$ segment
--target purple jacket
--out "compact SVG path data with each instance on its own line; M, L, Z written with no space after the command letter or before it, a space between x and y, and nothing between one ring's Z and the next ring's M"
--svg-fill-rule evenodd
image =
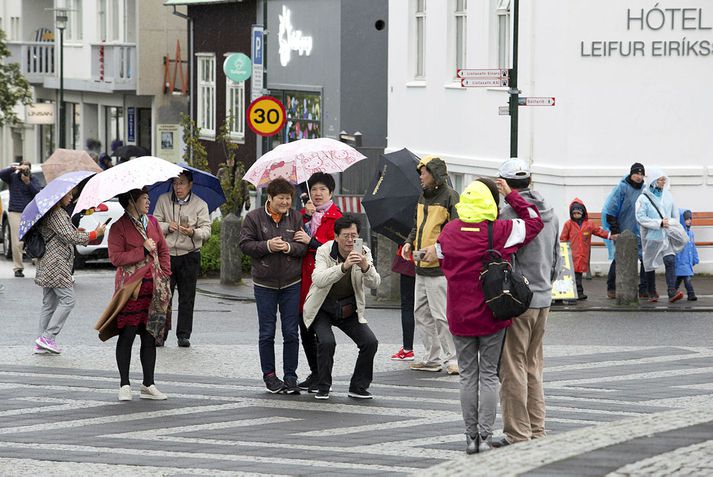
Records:
M447 317L451 334L458 336L488 336L511 324L511 320L496 321L485 301L481 283L479 279L488 246L488 222L467 223L457 219L446 224L438 239L443 257L441 261L441 268L448 282L447 295ZM493 248L501 253L504 259L509 260L511 255L534 238L543 229L543 222L536 207L529 204L516 192L512 192L505 198L521 219L511 220L494 220L493 225Z
M0 178L9 185L9 200L8 211L13 212L22 212L29 203L40 190L41 186L36 178L31 176L29 184L25 184L18 173L11 167L0 170Z

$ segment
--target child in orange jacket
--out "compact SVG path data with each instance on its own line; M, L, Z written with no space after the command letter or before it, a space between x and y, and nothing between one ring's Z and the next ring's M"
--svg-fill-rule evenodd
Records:
M584 300L588 298L584 293L582 282L582 275L589 270L592 234L605 239L613 238L609 232L589 221L587 211L583 202L579 199L575 198L570 205L570 219L564 225L560 238L560 242L570 242L570 247L572 254L578 298L580 300Z

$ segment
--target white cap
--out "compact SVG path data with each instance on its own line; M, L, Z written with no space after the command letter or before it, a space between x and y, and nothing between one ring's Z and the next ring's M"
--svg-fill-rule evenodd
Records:
M506 179L522 179L529 178L531 174L528 163L518 158L511 158L504 162L500 167L498 171L499 177Z

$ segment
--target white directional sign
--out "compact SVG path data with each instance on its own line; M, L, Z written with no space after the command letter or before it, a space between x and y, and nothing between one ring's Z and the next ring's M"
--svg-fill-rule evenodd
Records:
M510 114L509 110L509 106L505 105L506 106L499 106L499 115L508 115Z
M457 78L508 78L508 69L457 69Z
M555 106L555 97L526 97L524 98L520 98L520 105L529 106Z
M506 87L510 84L507 78L465 78L461 80L461 87Z

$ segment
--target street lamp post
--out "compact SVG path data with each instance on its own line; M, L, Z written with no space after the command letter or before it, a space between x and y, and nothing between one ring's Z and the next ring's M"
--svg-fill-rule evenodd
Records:
M65 116L64 93L63 57L63 34L68 22L68 18L66 10L56 10L56 14L55 19L56 27L59 31L59 36L60 40L59 45L59 53L60 57L59 62L59 92L58 105L59 127L59 148L65 148L66 144Z

